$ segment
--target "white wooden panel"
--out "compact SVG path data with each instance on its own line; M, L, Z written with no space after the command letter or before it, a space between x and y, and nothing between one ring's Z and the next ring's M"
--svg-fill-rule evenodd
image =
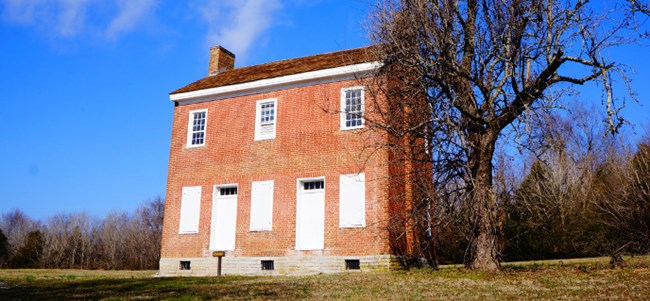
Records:
M237 210L237 195L219 196L219 189L215 189L213 201L210 242L210 250L234 250L235 246L235 242Z
M266 138L271 139L275 137L275 124L270 124L272 125L264 125L259 127L259 131L258 131L260 139L264 139Z
M179 233L198 233L200 210L201 186L195 186L191 187L182 187L181 207L180 214Z
M297 210L297 229L296 250L318 250L323 249L324 245L324 190L313 190L311 191L301 191L298 199Z
M340 185L339 189L340 193L340 210L339 214L340 220L340 227L365 227L365 176L364 172L359 174L341 175L340 178Z
M251 204L251 210L250 231L257 231L272 230L273 199L273 195L274 181L261 181L252 183Z

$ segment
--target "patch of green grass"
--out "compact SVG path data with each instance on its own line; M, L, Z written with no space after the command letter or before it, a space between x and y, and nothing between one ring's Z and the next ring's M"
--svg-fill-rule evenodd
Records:
M238 276L216 277L186 277L154 278L155 271L135 272L121 271L35 270L0 270L0 300L212 300L216 299L235 300L487 300L640 300L650 297L650 267L637 266L620 269L608 269L606 265L580 261L575 263L559 265L548 265L541 263L506 265L500 273L489 273L468 271L461 268L427 269L387 272L370 272L288 277L244 277Z

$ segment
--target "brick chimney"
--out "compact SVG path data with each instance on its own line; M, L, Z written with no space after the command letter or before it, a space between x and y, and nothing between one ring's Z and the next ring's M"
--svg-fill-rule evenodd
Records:
M221 72L235 68L234 67L235 55L231 52L221 46L215 46L210 48L209 71L209 75L215 75Z

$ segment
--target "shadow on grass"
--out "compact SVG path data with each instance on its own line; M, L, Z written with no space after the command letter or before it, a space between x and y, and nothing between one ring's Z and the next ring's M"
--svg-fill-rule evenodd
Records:
M218 278L161 278L139 279L104 279L82 280L55 280L25 281L6 281L0 291L0 300L100 300L107 299L119 300L126 299L149 300L175 299L182 300L205 299L287 299L304 298L309 296L309 288L291 281L277 282L254 278L230 277Z
M538 262L530 264L507 264L500 273L470 271L460 268L410 270L379 273L344 273L340 274L286 277L240 277L236 276L216 277L140 278L122 278L121 272L105 273L101 277L91 278L80 271L75 272L78 276L62 274L54 278L47 275L47 270L22 271L13 274L0 269L0 300L211 300L215 299L232 300L293 300L297 299L326 300L334 299L353 300L422 300L426 299L449 300L563 300L567 299L582 300L599 300L605 297L620 300L647 300L650 295L650 270L645 263L635 259L624 269L610 269L600 262L590 264L583 260L552 265L547 262Z

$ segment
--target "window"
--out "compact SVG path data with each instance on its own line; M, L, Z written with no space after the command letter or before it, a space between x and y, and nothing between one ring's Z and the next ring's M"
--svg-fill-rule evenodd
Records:
M193 187L183 187L182 190L180 217L179 233L181 234L198 233L200 209L201 186L195 186Z
M219 192L220 196L224 196L237 195L238 193L238 189L235 185L235 187L227 187L219 188Z
M272 260L262 260L261 263L261 270L274 270L274 261Z
M271 181L260 181L252 183L251 204L250 227L250 231L267 231L272 230L273 197L274 183L271 179Z
M339 215L341 228L354 227L365 227L365 174L363 173L357 174L341 175L340 178L340 188L339 186L340 198Z
M180 264L179 269L182 270L190 270L191 268L191 262L189 261L180 261Z
M307 181L303 182L303 190L313 190L324 189L324 180L316 180L314 181Z
M255 141L260 140L274 139L276 134L277 108L277 99L271 99L269 100L262 100L257 102L256 114L255 129Z
M341 90L341 130L362 128L364 123L364 89L361 87L353 87L351 88L346 88Z
M192 147L203 146L205 143L206 123L207 119L207 110L206 109L202 110L196 110L189 113L188 133L187 140L187 147Z
M260 122L262 126L264 126L274 124L275 110L275 103L273 102L266 102L261 104L261 117Z
M360 270L360 260L356 259L346 259L345 262L346 270Z

